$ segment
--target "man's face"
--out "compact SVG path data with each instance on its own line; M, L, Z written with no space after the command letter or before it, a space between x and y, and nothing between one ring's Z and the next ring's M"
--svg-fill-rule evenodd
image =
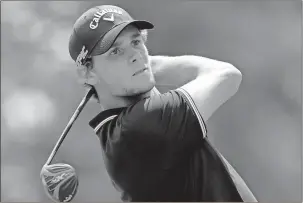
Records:
M133 25L128 25L120 34L111 48L105 53L101 55L93 57L93 66L96 73L100 80L102 80L107 86L112 94L116 96L130 96L148 92L150 90L155 86L155 80L151 68L149 58L148 51L144 43L144 39L139 30Z

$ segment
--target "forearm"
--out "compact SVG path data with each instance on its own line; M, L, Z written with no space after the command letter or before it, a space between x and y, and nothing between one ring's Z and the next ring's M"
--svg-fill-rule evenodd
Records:
M162 93L178 88L194 80L198 77L208 74L212 72L220 72L224 70L229 64L224 62L219 61L198 56L186 55L187 56L171 57L165 57L165 63L155 69L154 73L156 81L156 86L158 90Z
M221 64L224 66L214 71L209 71L205 72L199 76L194 80L188 83L181 87L184 90L189 93L195 104L198 110L206 122L218 108L228 100L237 92L239 87L242 80L242 75L240 71L232 65L228 64Z

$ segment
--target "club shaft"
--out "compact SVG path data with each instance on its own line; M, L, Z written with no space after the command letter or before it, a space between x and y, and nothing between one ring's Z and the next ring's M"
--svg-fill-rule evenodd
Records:
M65 138L72 126L75 121L83 109L84 107L91 97L95 92L94 88L92 86L91 89L86 93L85 97L84 97L75 111L61 135L59 139L53 149L48 159L45 164L45 165L49 165L53 159L58 150Z

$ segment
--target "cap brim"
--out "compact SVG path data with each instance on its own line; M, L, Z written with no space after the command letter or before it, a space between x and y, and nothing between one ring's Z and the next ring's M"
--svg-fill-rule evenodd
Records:
M134 25L139 29L153 29L154 27L154 25L147 21L133 20L135 21L124 22L116 26L107 32L97 44L92 51L90 55L93 56L100 55L106 53L111 47L119 35L126 27L130 25Z

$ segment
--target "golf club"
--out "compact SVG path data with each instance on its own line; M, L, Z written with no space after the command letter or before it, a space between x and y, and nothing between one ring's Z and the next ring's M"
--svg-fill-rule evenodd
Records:
M79 182L74 168L70 165L63 163L50 164L61 145L72 126L75 121L76 120L86 104L89 100L96 92L94 88L95 87L91 87L82 100L59 138L51 153L46 162L43 166L41 170L40 177L45 191L49 198L56 202L70 202L74 197L77 192Z

